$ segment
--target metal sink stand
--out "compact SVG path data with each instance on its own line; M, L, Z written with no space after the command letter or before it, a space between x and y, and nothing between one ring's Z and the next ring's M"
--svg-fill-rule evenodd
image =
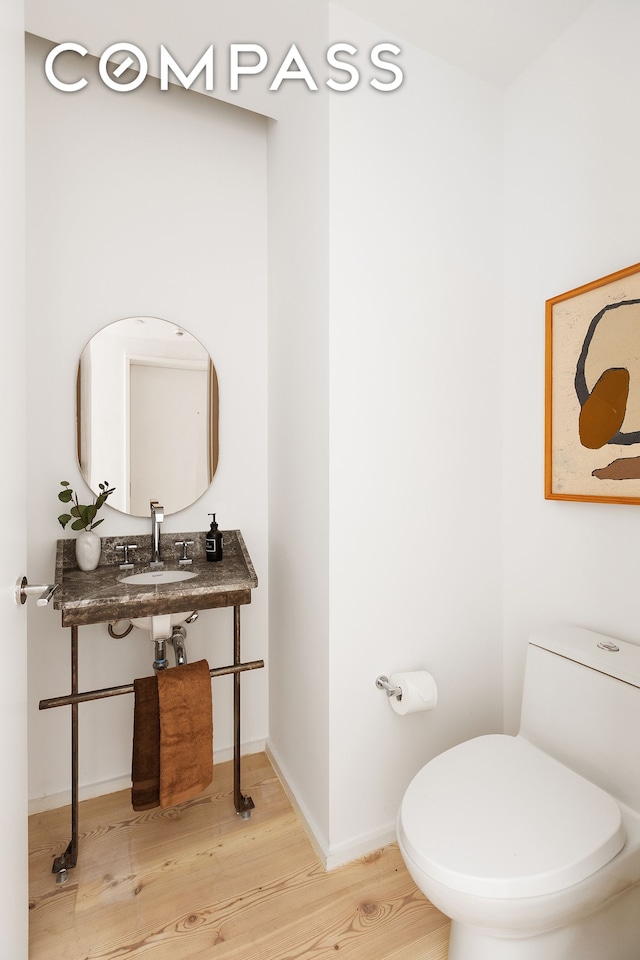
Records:
M64 883L68 878L68 870L76 867L78 855L78 705L84 702L133 693L134 689L133 683L84 692L78 691L78 625L71 625L71 693L64 696L41 700L38 708L42 710L71 705L71 839L64 853L53 860L52 873L56 874L56 883ZM234 803L236 811L243 819L249 818L254 805L252 799L242 793L240 784L241 772L240 707L240 679L243 672L263 668L264 660L241 662L240 604L233 604L234 644L234 659L232 665L210 669L211 678L232 674L234 678Z

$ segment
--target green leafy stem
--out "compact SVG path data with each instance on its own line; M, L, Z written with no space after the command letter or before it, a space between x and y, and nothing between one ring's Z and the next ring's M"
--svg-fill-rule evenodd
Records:
M94 499L93 503L86 505L80 505L77 495L71 488L69 482L61 481L62 489L58 494L58 499L64 503L74 502L70 509L70 513L64 513L57 517L63 529L72 519L71 530L91 530L103 522L103 518L95 520L96 515L111 494L115 491L115 487L110 488L108 482L99 483L100 494Z

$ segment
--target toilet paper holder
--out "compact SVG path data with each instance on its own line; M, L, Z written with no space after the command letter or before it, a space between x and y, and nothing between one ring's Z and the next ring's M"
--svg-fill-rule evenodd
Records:
M402 700L402 688L398 686L394 686L389 682L389 678L384 675L379 675L375 681L377 689L385 690L389 698L395 696L397 700Z

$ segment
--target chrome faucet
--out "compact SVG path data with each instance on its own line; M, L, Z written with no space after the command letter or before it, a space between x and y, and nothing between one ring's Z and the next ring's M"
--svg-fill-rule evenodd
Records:
M151 565L162 565L163 562L161 558L160 545L160 526L164 519L164 508L156 501L150 500L152 531L151 554Z

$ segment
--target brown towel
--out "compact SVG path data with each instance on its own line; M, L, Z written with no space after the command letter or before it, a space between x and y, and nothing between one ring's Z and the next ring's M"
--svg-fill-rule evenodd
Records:
M134 723L132 769L132 805L134 810L140 811L159 806L160 770L160 726L157 679L152 676L134 680Z
M200 793L211 783L213 776L213 734L211 677L207 660L197 662L159 672L157 679L160 720L160 806L164 808L182 803Z
M140 811L159 806L163 808L179 804L195 796L208 786L213 777L213 736L211 679L207 660L165 670L153 676L134 680L134 725L132 771L132 805L134 810Z

